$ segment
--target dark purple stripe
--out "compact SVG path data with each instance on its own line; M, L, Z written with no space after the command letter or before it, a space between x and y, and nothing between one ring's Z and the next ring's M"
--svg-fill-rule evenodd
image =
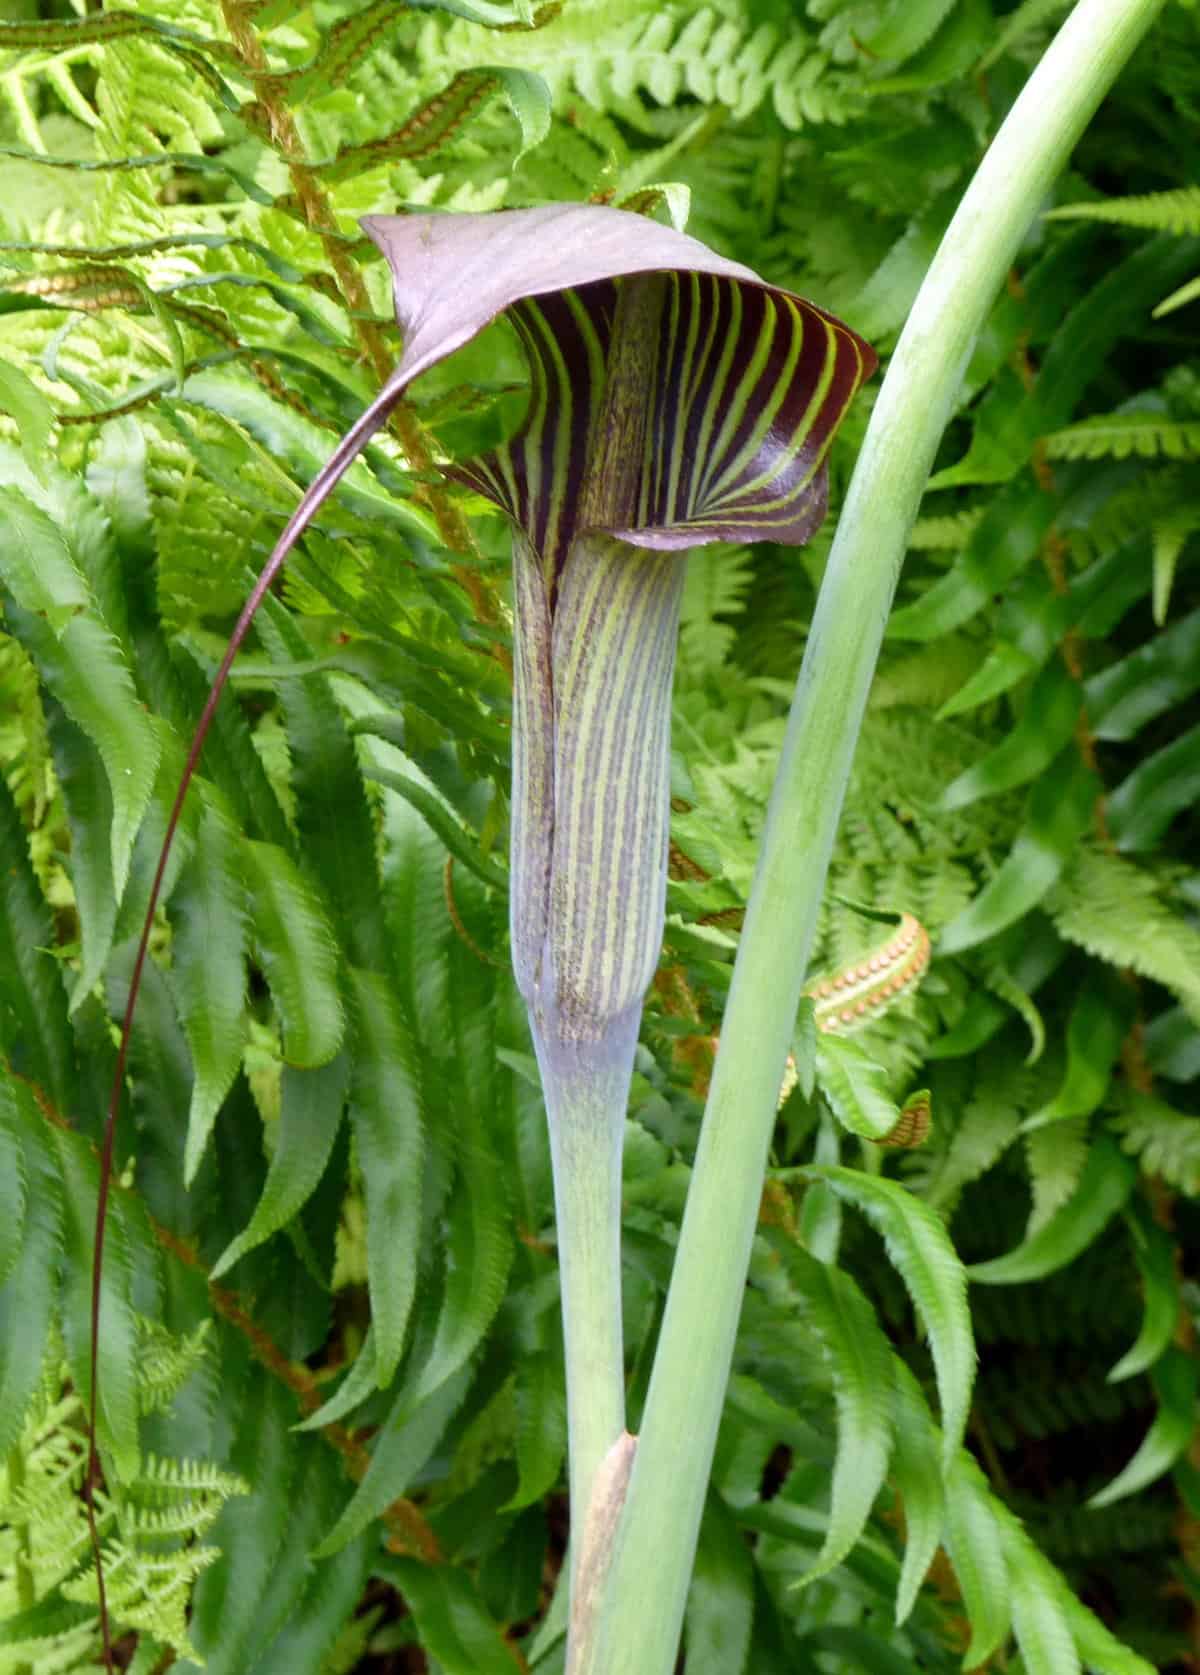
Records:
M658 508L658 521L665 523L685 523L692 508L700 433L706 410L706 393L711 383L714 367L719 361L730 316L730 295L723 284L712 276L698 276L698 307L685 292L686 307L680 313L688 322L693 309L698 316L697 351L700 357L698 366L684 364L682 350L685 333L681 330L681 341L672 388L676 418L674 432L664 434L660 439L681 457L676 494L672 505ZM694 399L685 411L683 405L689 379L696 379L698 385ZM715 322L710 351L704 352L710 325ZM684 421L682 435L678 428L678 416L682 413Z
M530 404L525 422L506 444L452 471L455 478L470 485L503 510L523 529L537 551L558 569L576 531L574 513L587 464L592 396L590 362L586 341L564 291L515 304L509 311L530 367ZM602 280L575 293L585 308L605 354L611 332L615 286ZM554 461L561 428L569 422L567 481L555 482ZM553 555L546 550L554 498L561 496L561 511ZM540 439L533 438L529 423L543 393L547 409ZM545 340L543 329L548 330L564 361L559 368ZM506 466L514 480L515 494L505 489Z

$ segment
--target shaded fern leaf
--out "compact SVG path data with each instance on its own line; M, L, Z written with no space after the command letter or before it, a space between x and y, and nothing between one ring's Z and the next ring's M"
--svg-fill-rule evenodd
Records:
M225 814L210 806L200 818L194 849L171 896L170 915L174 934L172 984L195 1070L184 1160L185 1182L193 1181L216 1115L240 1067L244 1038L244 1006L245 904L239 871L236 834Z
M841 1562L860 1536L885 1477L893 1443L890 1351L872 1308L853 1281L841 1271L817 1260L789 1239L771 1241L784 1266L799 1309L824 1349L832 1376L837 1413L837 1446L830 1488L829 1521L821 1550L800 1581L812 1582Z
M64 1207L57 1163L43 1120L25 1084L13 1080L0 1067L0 1096L13 1123L23 1159L20 1166L28 1194L24 1233L17 1260L0 1290L0 1449L7 1450L19 1435L24 1415L38 1385L47 1339L57 1310L59 1286L65 1250Z
M422 1226L421 1209L424 1139L413 1042L407 1020L385 982L374 974L353 970L349 973L354 1012L355 1056L349 1091L349 1115L362 1169L367 1208L367 1248L377 1384L383 1388L390 1382L401 1357L416 1287Z
M1055 459L1099 459L1108 457L1122 459L1132 456L1147 458L1190 459L1200 456L1200 422L1172 420L1156 413L1121 412L1116 414L1095 416L1053 432L1044 439L1048 457Z
M688 1659L697 1675L743 1675L747 1665L754 1608L754 1565L734 1518L719 1495L710 1492L701 1526L695 1568L689 1593L684 1629Z
M930 1340L943 1416L944 1463L950 1462L965 1430L975 1360L970 1321L966 1300L966 1276L940 1220L927 1206L896 1183L843 1167L811 1166L808 1173L827 1182L839 1197L860 1209L883 1236L888 1254L903 1279Z
M74 1075L65 993L58 966L49 951L53 943L50 917L32 870L24 827L6 781L0 775L0 855L4 857L0 873L0 1047L15 1069L44 1088L61 1111L71 1110Z
M462 1571L445 1567L428 1567L410 1559L388 1557L383 1563L383 1572L402 1592L419 1624L422 1641L449 1675L511 1675L513 1664L511 1649L506 1645L499 1625L491 1618L472 1583Z
M328 1163L342 1118L350 1069L348 1057L343 1053L321 1068L305 1071L285 1068L283 1075L278 1138L260 1200L247 1227L227 1246L212 1270L214 1279L288 1223L301 1209L314 1192Z
M98 1368L97 1409L98 1445L111 1452L119 1478L127 1480L137 1474L140 1462L137 1393L137 1334L132 1303L133 1267L127 1219L120 1206L115 1206L109 1222L108 1245L100 1304L101 1328L97 1338ZM86 1396L91 1389L90 1354L91 1332L91 1249L94 1231L98 1169L74 1135L55 1134L65 1213L65 1255L62 1323L75 1387Z
M1060 934L1119 969L1129 968L1166 986L1176 994L1194 1020L1200 1021L1200 933L1171 904L1167 889L1151 871L1121 857L1090 846L1081 847L1059 885L1047 899L1047 907Z
M112 798L112 884L118 899L124 889L133 843L152 791L159 753L158 735L138 702L130 670L117 639L104 621L57 528L50 517L15 488L0 488L0 579L10 593L9 623L36 663L43 680L71 718L94 743L105 766Z
M57 703L47 705L47 723L52 746L56 777L62 791L71 839L70 873L80 925L81 955L78 975L71 996L71 1010L77 1009L100 979L112 947L118 905L112 889L111 831L113 816L111 791L98 750Z
M312 886L287 853L279 845L244 841L239 852L248 887L249 926L256 958L262 968L280 1018L284 1059L293 1066L310 1069L330 1062L341 1044L346 1024L338 985L338 953L328 919Z
M282 681L280 699L288 734L297 826L308 862L347 932L354 959L372 969L383 969L386 959L376 902L378 889L374 837L366 795L353 744L324 675L306 674ZM275 663L302 662L310 651L293 620L270 599L259 622L259 630Z
M1191 186L1156 193L1061 205L1046 212L1046 218L1096 220L1121 225L1182 235L1200 235L1200 187Z
M376 1438L368 1470L339 1518L317 1546L315 1556L322 1558L332 1555L357 1538L393 1501L403 1494L436 1449L446 1429L467 1397L475 1369L462 1365L440 1387L414 1401L412 1391L403 1384Z

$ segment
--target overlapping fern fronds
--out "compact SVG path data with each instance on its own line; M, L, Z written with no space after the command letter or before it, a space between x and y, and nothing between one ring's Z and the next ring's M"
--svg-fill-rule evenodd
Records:
M878 1662L946 1671L1005 1646L1012 1626L1030 1675L1148 1667L1079 1606L1034 1541L1113 1607L1112 1629L1168 1669L1176 1635L1145 1608L1172 1564L1170 1463L1121 1503L1155 1571L1137 1601L1113 1569L1114 1517L1081 1504L1134 1455L1157 1410L1178 1424L1171 1342L1180 1297L1145 1208L1195 1214L1197 677L1196 364L1159 302L1188 306L1195 188L1162 147L1117 198L1111 172L1142 147L1148 78L1181 131L1200 104L1192 15L1174 7L1100 120L1106 201L1065 202L1037 229L977 351L923 516L859 754L822 922L821 966L854 964L889 914L914 913L934 939L934 962L840 1065L856 1097L932 1097L931 1137L900 1158L840 1132L826 1080L785 1104L688 1622L688 1675ZM1009 86L1063 7L1032 0L998 20L964 1L528 5L482 0L416 8L350 0L307 11L227 0L161 1L2 27L0 246L0 1147L0 1424L6 1494L1 1668L88 1669L98 1650L79 1508L94 1155L135 932L185 745L241 594L304 485L396 358L386 278L356 218L413 204L475 209L572 196L692 212L692 229L888 343ZM327 1675L419 1647L449 1675L556 1668L564 1415L546 1148L504 941L508 714L504 532L442 484L437 465L495 444L520 417L523 365L502 330L431 379L328 504L243 659L215 727L169 879L133 1049L103 1302L101 1488L116 1630L141 1633L132 1668ZM704 1081L823 545L701 557L691 570L680 661L670 923L629 1125L626 1239L634 1411L656 1334ZM980 1266L970 1291L983 1358L972 1444L943 1470L933 1412L956 1277L936 1216ZM1061 1329L1079 1358L1079 1397L1029 1386L1011 1363ZM873 1211L923 1308L918 1255L940 1257L939 1338L857 1209ZM835 503L856 438L851 429L831 460Z

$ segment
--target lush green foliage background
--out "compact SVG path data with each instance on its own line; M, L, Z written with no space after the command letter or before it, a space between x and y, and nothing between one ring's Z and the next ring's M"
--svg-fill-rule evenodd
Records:
M923 986L858 1039L879 1069L843 1064L783 1107L687 1626L687 1674L949 1670L968 1660L1028 1675L1194 1669L1200 1652L1200 1460L1195 1459L1200 1037L1200 385L1194 281L1200 258L1200 11L1172 3L1095 123L990 315L922 512L862 740L832 875L819 961L839 967L880 934L853 904L917 914L936 940ZM133 945L185 746L239 599L305 483L396 356L385 273L355 218L417 204L469 209L592 197L690 216L689 230L842 314L886 352L972 167L1065 6L983 0L450 1L429 5L158 0L151 9L6 5L0 79L0 1085L0 1671L93 1670L99 1645L79 1495L95 1158ZM101 1394L108 1571L123 1661L236 1674L559 1669L565 1423L548 1159L523 1018L506 970L507 536L494 515L442 487L434 463L482 448L520 415L523 366L502 325L433 376L320 517L237 669L184 821L136 1030L107 1260ZM706 549L692 560L678 672L674 846L666 951L647 1013L626 1154L626 1315L634 1421L646 1379L737 929L828 529L807 551ZM968 1270L980 1362L965 1453L942 1475L933 1420L958 1272L931 1274L886 1181L945 1221ZM886 1152L850 1136L863 1101L899 1101L928 1087L934 1130L919 1150ZM835 491L864 425L869 393L837 445ZM790 1171L813 1160L857 1171L810 1185Z

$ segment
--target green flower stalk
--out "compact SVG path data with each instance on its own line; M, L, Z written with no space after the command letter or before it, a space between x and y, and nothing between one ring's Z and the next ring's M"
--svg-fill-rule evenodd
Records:
M716 540L804 542L826 513L828 444L852 396L876 363L871 349L841 322L682 234L628 213L597 206L558 206L496 213L368 218L363 225L389 262L405 349L396 371L305 494L243 610L188 759L191 776L220 688L257 607L290 550L341 476L415 378L506 312L520 335L532 372L529 408L521 430L497 450L449 473L499 506L514 526L515 683L510 912L513 970L529 1014L550 1123L566 1335L572 1505L581 1527L600 1465L625 1433L620 1307L620 1170L624 1118L642 1003L661 949L667 863L671 683L686 550ZM585 1568L587 1541L576 1542L576 1579Z

